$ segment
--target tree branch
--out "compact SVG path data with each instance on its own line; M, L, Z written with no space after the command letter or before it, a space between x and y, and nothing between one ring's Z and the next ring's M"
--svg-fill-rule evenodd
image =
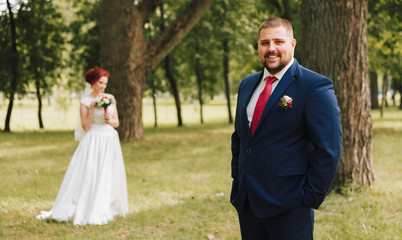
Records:
M148 45L149 47L148 51L150 54L150 67L153 68L176 46L178 42L180 42L189 31L198 21L202 17L213 1L214 0L193 0L186 8L180 16L174 21L158 36Z

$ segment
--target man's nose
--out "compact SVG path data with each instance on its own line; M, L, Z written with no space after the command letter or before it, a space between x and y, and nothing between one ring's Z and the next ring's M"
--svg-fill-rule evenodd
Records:
M270 43L268 47L268 50L272 51L275 50L275 47L273 43Z

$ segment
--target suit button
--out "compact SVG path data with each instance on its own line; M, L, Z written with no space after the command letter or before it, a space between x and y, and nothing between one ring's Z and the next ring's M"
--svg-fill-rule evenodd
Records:
M246 152L249 153L251 153L251 148L247 148Z

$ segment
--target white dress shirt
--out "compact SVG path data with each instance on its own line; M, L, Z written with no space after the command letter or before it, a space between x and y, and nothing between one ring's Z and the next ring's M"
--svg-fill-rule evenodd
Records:
M271 94L275 89L279 82L286 72L294 62L294 58L292 58L290 62L278 73L274 75L271 75L265 67L264 69L264 73L262 78L259 84L255 90L251 98L247 107L247 113L249 128L251 123L256 104L261 93L264 89L266 84L265 80L267 76L273 76L277 78L277 79L272 85Z

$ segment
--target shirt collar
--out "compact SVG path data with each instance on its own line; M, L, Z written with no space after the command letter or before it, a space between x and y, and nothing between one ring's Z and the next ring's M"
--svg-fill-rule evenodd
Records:
M294 62L294 58L292 58L290 62L278 73L274 75L270 74L266 68L264 68L264 72L263 79L264 79L268 76L273 76L277 78L279 80L283 77L286 72L291 66Z

